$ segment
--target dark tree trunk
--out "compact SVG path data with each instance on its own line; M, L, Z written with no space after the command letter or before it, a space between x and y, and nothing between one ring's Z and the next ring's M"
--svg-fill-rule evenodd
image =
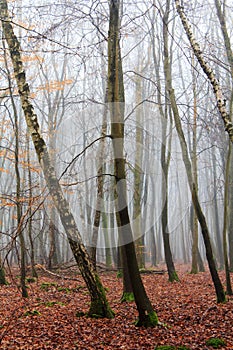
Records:
M228 231L229 251L229 268L232 273L233 271L233 213L232 215L233 211L233 151L231 151L230 167L229 186L229 215L229 226ZM229 146L232 148L232 145Z
M2 262L0 257L0 285L7 285L7 281L6 280L4 267L2 266Z
M164 201L162 213L162 230L164 246L165 259L168 271L169 281L179 281L179 279L175 269L170 246L170 240L168 224L168 200L167 193L168 179L168 175L170 160L170 149L167 150L167 142L166 135L167 123L162 122L162 135L161 158L161 163L164 176L164 180L162 184L162 196L165 196ZM171 63L169 59L168 40L168 19L170 8L170 1L167 1L166 6L165 12L163 18L163 39L164 63L164 74L166 78L166 95L168 95L169 85L169 81L171 78ZM167 106L165 113L163 113L165 120L168 121L168 108ZM166 157L166 152L168 153Z
M138 326L152 327L158 325L158 319L156 314L153 309L142 282L138 267L130 222L126 197L126 190L125 161L123 152L124 132L124 101L120 100L124 86L120 80L122 77L121 71L122 71L120 55L119 36L119 0L110 0L110 7L109 35L108 40L108 97L111 119L111 129L114 155L115 175L115 179L117 195L117 214L119 215L118 226L120 225L120 242L125 253L128 271L130 276L133 292L139 315Z

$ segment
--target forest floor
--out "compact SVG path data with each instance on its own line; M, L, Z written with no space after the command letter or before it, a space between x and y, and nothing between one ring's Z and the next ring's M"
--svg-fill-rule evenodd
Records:
M49 275L44 272L40 274L38 281L28 284L29 299L23 299L17 285L19 281L16 271L13 271L14 280L8 276L9 285L0 287L0 349L36 349L72 349L85 350L94 349L98 350L103 349L113 350L118 349L132 350L143 349L153 350L160 345L185 346L190 349L210 350L214 348L205 344L209 338L215 337L224 339L226 345L220 349L233 349L233 297L228 297L228 302L224 304L217 304L214 289L209 272L200 273L196 275L190 275L188 266L177 266L180 282L170 283L166 274L143 274L142 278L151 301L162 325L149 329L135 327L134 323L137 317L137 311L134 303L125 304L120 302L122 290L122 280L116 277L116 272L101 272L101 278L107 291L108 299L115 314L115 318L111 320L105 319L92 319L85 317L77 317L77 312L87 312L90 302L88 291L80 275L72 269L55 272L74 279L68 280ZM224 284L224 272L220 272L221 278Z

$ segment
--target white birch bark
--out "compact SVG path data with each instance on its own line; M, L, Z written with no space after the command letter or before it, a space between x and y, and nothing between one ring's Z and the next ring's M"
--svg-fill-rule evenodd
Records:
M176 9L182 22L183 26L188 38L194 53L198 61L211 84L213 89L214 94L216 98L218 110L223 120L225 126L225 130L228 132L230 140L233 144L233 125L230 117L227 111L226 106L226 101L223 95L222 90L220 84L215 75L212 69L206 60L205 60L199 44L195 38L188 20L181 5L179 0L175 0Z

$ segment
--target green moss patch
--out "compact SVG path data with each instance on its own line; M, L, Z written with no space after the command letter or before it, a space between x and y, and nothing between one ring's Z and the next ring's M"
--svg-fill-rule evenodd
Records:
M37 310L29 310L25 312L24 315L25 316L37 316L41 315L39 311Z
M138 319L140 320L136 321L135 326L139 327L143 327L148 328L157 326L159 322L158 319L157 315L155 311L152 311L146 315L145 316L143 319Z
M36 279L32 277L28 277L27 279L26 277L26 282L29 283L35 283L36 281Z
M41 289L47 291L52 287L57 287L57 283L52 283L54 282L51 283L43 282L40 287Z
M211 338L207 340L206 341L206 345L209 346L210 346L216 349L221 347L224 346L225 346L225 341L221 338Z
M163 345L156 347L155 350L189 350L191 349L185 346L181 346L183 345L176 347L177 346L166 345Z
M133 292L123 292L123 294L121 298L121 302L133 302L135 300Z

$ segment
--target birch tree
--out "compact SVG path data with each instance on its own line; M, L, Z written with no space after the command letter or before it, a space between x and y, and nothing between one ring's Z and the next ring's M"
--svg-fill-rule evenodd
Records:
M220 114L224 123L225 129L229 136L231 142L233 143L233 124L230 117L229 113L227 112L225 99L223 95L222 89L218 80L215 75L213 70L205 59L199 44L195 38L188 20L186 15L185 15L183 7L181 5L179 0L175 0L175 5L188 38L193 51L203 71L206 75L208 79L212 86L215 97L217 102L217 106Z

